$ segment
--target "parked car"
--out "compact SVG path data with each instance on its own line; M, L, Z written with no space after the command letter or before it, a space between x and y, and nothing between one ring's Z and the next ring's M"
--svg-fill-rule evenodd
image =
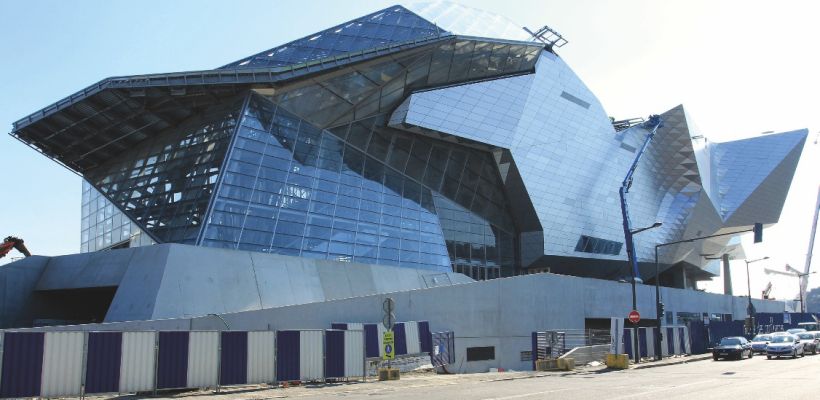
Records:
M802 328L793 328L787 330L788 333L793 335L799 333L806 332L806 329Z
M713 359L716 361L722 358L730 359L734 358L739 360L745 357L750 358L753 356L752 345L745 337L726 337L721 339L720 343L713 350Z
M799 355L804 357L804 345L797 337L790 335L778 335L772 337L772 339L767 346L766 355L767 353L767 359L771 359L773 356L778 358L782 356L790 356L795 359Z
M752 339L751 342L752 347L752 351L758 353L766 353L766 347L772 339L772 335L768 334L759 334Z
M811 332L805 332L803 333L799 333L796 335L800 341L804 344L804 352L810 352L814 355L817 354L818 348L818 340L815 334Z

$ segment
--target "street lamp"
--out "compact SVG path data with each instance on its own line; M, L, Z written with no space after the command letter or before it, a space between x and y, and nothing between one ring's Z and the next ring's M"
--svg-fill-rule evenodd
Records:
M656 274L655 278L656 282L656 321L658 333L655 337L655 359L659 361L662 357L661 348L662 333L661 316L663 313L663 304L661 300L659 288L659 272L658 249L661 247L684 243L689 243L710 238L734 235L749 232L754 232L754 242L758 243L762 241L762 231L763 227L761 223L755 223L751 229L699 237L685 239L664 243L655 244L655 258Z
M748 323L752 334L755 332L755 317L756 311L752 303L750 285L749 264L769 259L766 255L765 257L752 260L744 260L746 264L747 281L748 297L748 305L747 307Z

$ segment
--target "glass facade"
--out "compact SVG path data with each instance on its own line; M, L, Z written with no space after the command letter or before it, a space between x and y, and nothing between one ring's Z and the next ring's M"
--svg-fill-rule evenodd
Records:
M195 243L226 152L235 129L244 98L242 96L217 106L210 107L198 116L147 141L106 164L86 173L86 179L136 222L160 242Z
M222 69L273 67L280 67L309 62L358 51L381 47L393 44L439 36L446 33L430 22L422 18L403 7L397 5L347 22L309 36L268 50L224 66Z
M331 131L319 129L262 96L253 94L246 110L201 242L205 246L223 247L343 261L384 264L427 269L451 268L451 263L491 269L474 273L486 278L500 276L500 267L514 265L514 228L508 217L497 171L489 154L385 127L387 116L382 114L336 128Z
M81 253L97 251L109 248L134 247L154 244L155 242L104 196L87 182L83 179L82 184L81 224Z

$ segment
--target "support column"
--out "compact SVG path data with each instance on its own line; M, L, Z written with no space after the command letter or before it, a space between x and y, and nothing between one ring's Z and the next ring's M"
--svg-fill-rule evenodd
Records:
M733 295L731 276L730 267L730 254L723 254L722 257L723 266L724 288L724 295Z

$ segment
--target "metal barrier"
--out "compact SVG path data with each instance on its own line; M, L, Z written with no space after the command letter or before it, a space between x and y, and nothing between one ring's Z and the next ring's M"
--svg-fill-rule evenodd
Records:
M449 364L455 363L455 339L454 332L450 331L448 332L439 332L431 334L432 346L432 351L430 352L431 364L435 367L443 367Z
M656 354L655 344L654 343L658 328L648 327L646 328L635 328L625 328L622 336L622 340L614 346L619 354L628 354L630 359L634 359L635 355L633 351L633 341L634 335L638 334L638 356L641 358L654 358ZM673 355L693 354L689 337L689 329L685 326L667 326L662 328L663 332L661 339L661 356L665 357Z
M365 376L364 331L316 330L295 331L231 331L89 332L69 331L47 332L0 332L0 398L83 396L87 394L144 392L166 389L201 388L234 385L351 378Z
M553 358L557 358L577 347L585 347L611 344L612 339L610 331L606 330L588 329L569 329L565 330L557 330L538 332L533 332L533 361Z

